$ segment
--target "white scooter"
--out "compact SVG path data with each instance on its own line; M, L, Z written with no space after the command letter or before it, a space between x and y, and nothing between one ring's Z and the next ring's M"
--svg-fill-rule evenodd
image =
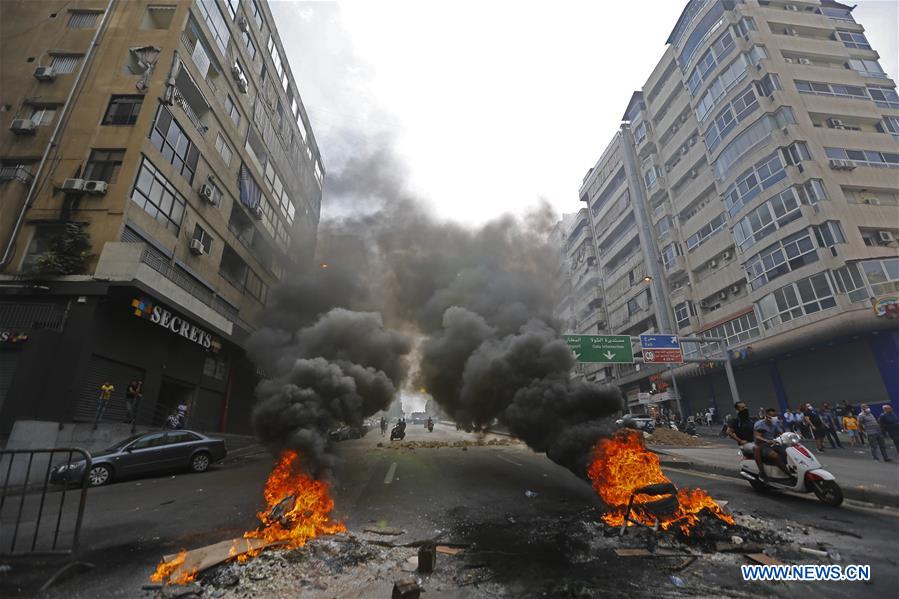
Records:
M839 506L843 500L843 494L833 475L821 467L820 463L812 453L802 445L800 435L793 432L786 432L776 438L773 444L781 446L785 449L786 463L790 476L786 476L777 466L766 461L764 465L766 479L760 478L757 465L752 450L739 449L740 465L740 475L749 481L752 487L759 491L774 489L786 490L803 493L813 492L824 504L834 507Z

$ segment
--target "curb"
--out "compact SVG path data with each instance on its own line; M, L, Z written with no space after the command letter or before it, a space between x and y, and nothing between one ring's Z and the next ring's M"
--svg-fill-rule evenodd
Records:
M695 471L726 476L742 481L744 480L735 469L725 467L712 464L699 462L683 461L660 450L650 449L660 456L660 466L691 470ZM865 488L858 486L841 486L845 498L857 501L892 507L899 507L899 494Z

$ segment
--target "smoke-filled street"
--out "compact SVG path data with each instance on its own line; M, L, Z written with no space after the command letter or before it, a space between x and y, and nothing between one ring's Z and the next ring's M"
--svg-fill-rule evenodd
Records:
M48 597L168 597L202 588L204 597L389 597L395 581L411 576L419 580L427 597L586 597L749 596L739 570L747 552L709 551L707 547L671 542L671 537L630 529L624 538L600 522L602 504L588 484L553 462L500 434L481 439L441 423L430 434L421 426L410 426L406 441L389 443L376 430L361 439L341 442L337 451L334 517L346 525L347 532L317 538L298 550L266 552L242 564L223 565L202 574L194 584L165 591L143 589L160 556L229 539L254 526L255 512L264 506L260 492L273 461L255 445L236 452L234 458L205 474L169 476L126 482L90 491L81 559L97 566L92 570L63 578L49 590ZM842 563L872 564L874 583L815 583L815 592L825 597L884 597L899 581L892 549L899 516L895 511L852 503L836 512L809 498L760 495L734 478L672 470L666 472L679 487L704 487L747 527L744 542L776 556L792 555L798 546L824 550ZM31 596L54 570L19 571L15 564L2 580L4 596ZM751 587L753 595L787 597L810 591L808 583L757 583ZM434 541L440 548L433 574L417 574L414 559L422 541ZM820 556L802 553L804 562L818 563ZM622 550L636 550L637 556L617 555Z

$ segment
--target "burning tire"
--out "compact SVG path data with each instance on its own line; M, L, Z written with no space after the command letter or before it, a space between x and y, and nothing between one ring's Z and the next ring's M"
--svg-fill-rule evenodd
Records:
M825 504L832 507L836 507L842 504L844 498L842 490L836 482L831 480L812 481L812 489L817 498Z
M112 479L112 469L108 466L104 464L100 464L91 467L88 475L89 479L89 483L91 487L98 487L109 483Z
M199 473L208 470L211 462L209 453L204 452L199 452L191 458L190 466L191 472Z

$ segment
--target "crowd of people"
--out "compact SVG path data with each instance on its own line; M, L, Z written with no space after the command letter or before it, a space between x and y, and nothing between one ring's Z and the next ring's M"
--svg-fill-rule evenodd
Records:
M759 422L768 419L767 411L773 411L776 419L783 431L790 431L801 435L805 439L814 440L818 452L825 452L825 439L832 449L843 449L843 443L840 437L841 433L846 435L849 446L868 446L875 461L892 461L887 450L887 439L891 440L899 455L899 419L890 405L885 403L881 416L876 417L867 404L850 405L846 400L832 408L828 403L823 403L819 410L810 403L801 404L798 409L784 411L778 415L776 410L759 408L757 418L752 422ZM733 424L737 421L728 415L721 436L732 436ZM745 419L746 414L737 413Z

